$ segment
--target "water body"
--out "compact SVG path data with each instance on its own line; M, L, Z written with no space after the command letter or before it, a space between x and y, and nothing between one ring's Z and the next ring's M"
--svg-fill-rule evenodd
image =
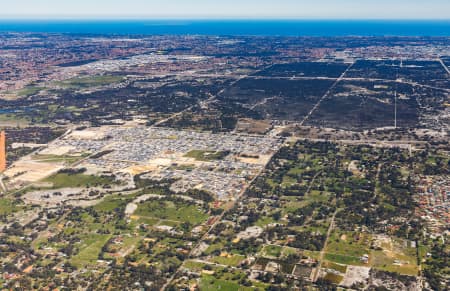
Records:
M97 34L136 35L215 35L222 36L226 35L271 36L450 36L450 20L423 20L417 21L403 20L285 20L167 20L0 20L0 32L33 32L56 33Z

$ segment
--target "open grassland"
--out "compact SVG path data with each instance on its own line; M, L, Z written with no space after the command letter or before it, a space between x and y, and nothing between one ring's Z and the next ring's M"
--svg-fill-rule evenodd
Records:
M377 238L365 233L346 232L340 231L334 231L331 236L326 250L325 259L329 261L324 264L324 267L331 268L342 272L338 264L361 266L370 266L381 270L398 273L404 275L417 276L418 271L416 249L409 246L407 241L389 237ZM368 255L369 259L368 264L364 263L360 258L364 255ZM371 243L376 243L376 249L370 247Z
M68 155L52 155L48 154L46 155L40 154L36 154L38 155L33 155L31 158L36 161L50 163L59 163L72 164L77 162L81 160L87 156L85 155L76 156Z
M335 262L339 264L351 265L360 266L366 266L366 264L362 263L359 257L338 254L326 253L325 255L325 259L329 261Z
M399 253L393 254L383 251L373 251L371 254L373 267L382 270L397 273L404 275L417 276L419 269L417 265L417 261L415 257Z
M362 266L367 265L360 260L363 255L370 254L370 234L362 234L351 232L347 232L336 230L331 234L326 250L325 259L332 262L340 264Z
M6 198L0 198L0 215L8 215L18 211L20 209L14 201L10 199Z
M45 89L44 87L30 86L28 86L22 89L17 92L17 96L22 97L27 97L33 95L34 95Z
M411 247L408 241L401 239L389 237L381 237L377 239L377 245L380 246L371 252L372 261L371 262L374 268L380 269L385 271L394 272L405 275L417 276L419 269L417 262L417 253L416 248Z
M269 245L265 246L262 252L264 256L273 257L277 258L281 256L283 248L281 246L273 245Z
M211 259L211 261L218 264L230 266L234 267L238 266L240 262L244 260L245 258L244 256L231 254L229 254L225 255L217 256Z
M52 188L56 189L76 187L86 187L100 185L108 185L114 182L113 178L107 177L103 177L91 175L77 174L58 173L44 180L44 182L50 183L53 185Z
M134 214L135 215L141 217L150 218L154 218L164 220L173 221L182 223L187 222L193 225L199 224L203 222L207 219L208 215L201 209L196 205L188 205L185 203L169 201L147 201L140 204Z
M322 265L323 268L336 270L337 271L343 274L345 274L347 270L347 266L345 265L333 263L334 262L325 261Z
M128 203L137 195L129 195L125 196L117 195L111 195L113 196L108 196L104 198L101 202L93 206L94 210L95 210L102 213L109 212L113 212L119 209L121 209L119 210L125 209L127 203Z
M6 92L5 93L12 96L19 97L28 97L36 94L45 89L47 88L33 85L29 85L23 88Z
M222 268L213 268L214 275L202 274L199 286L201 291L205 290L216 291L216 290L239 291L262 290L268 287L268 285L260 282L251 281L247 281L249 287L241 285L241 280L247 276L243 273L238 271L232 271L228 270L226 273Z
M104 246L111 236L112 235L103 235L95 234L91 233L83 239L78 247L80 251L71 259L71 263L78 267L82 267L88 265L95 265L102 248Z
M250 289L239 289L241 288L237 282L228 281L214 278L213 276L205 275L203 275L200 282L200 289L204 291L212 291L221 290L226 291L247 290L252 290Z
M362 234L350 232L346 232L334 231L329 240L326 251L328 253L344 255L352 257L360 257L364 255L370 253L370 234Z

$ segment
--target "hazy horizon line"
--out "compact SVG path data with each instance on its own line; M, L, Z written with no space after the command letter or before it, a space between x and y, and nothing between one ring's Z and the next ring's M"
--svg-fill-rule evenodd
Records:
M197 21L206 21L237 20L260 21L328 21L326 20L335 21L450 21L450 18L381 18L377 17L371 18L356 18L334 17L259 17L186 17L162 17L140 16L64 16L60 17L52 16L6 16L0 14L0 21L5 20L47 20L51 21L58 20L138 20L145 21L155 20L157 21L164 20Z

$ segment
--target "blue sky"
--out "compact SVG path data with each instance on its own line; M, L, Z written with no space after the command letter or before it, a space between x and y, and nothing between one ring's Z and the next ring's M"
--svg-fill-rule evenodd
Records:
M312 18L373 19L450 19L450 0L445 0L0 0L0 18L72 18L94 18L207 18L211 19L218 18L303 18L308 19Z

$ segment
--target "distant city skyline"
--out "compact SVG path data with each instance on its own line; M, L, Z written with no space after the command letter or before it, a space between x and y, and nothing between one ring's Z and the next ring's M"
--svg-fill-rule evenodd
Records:
M51 18L55 19L70 18L158 18L211 19L239 18L254 19L382 19L450 19L450 1L446 0L344 0L316 0L312 1L300 0L229 0L225 1L205 0L107 0L24 0L3 0L1 4L0 18L6 19L17 18Z

